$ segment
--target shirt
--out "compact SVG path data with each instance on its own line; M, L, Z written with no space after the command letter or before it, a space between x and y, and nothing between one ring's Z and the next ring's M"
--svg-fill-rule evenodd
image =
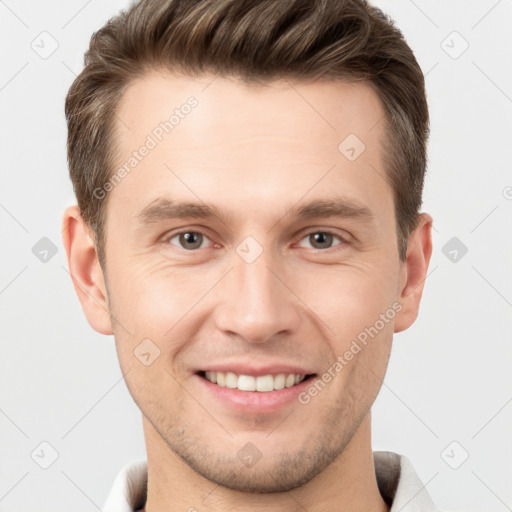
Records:
M378 488L384 500L390 507L390 512L436 512L436 508L410 462L405 456L386 451L375 451L373 454ZM144 507L146 501L147 485L147 460L141 460L125 465L115 479L113 485L103 508L103 512L135 512Z

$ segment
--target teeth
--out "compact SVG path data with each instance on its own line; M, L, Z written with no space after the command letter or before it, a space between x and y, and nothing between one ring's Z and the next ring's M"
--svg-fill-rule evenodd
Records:
M217 382L218 385L222 387L226 387L226 374L223 372L216 372Z
M295 383L295 375L293 374L291 374L287 376L285 382L285 387L288 387L286 388L293 386Z
M238 389L244 391L256 391L256 380L254 377L246 375L240 375L238 378Z
M232 372L211 372L209 371L204 373L206 379L213 383L217 383L219 386L234 389L236 388L242 391L249 391L268 392L285 388L291 387L301 382L305 379L305 375L297 374L287 374L268 375L255 377L248 375L238 375Z
M272 375L268 375L264 376L258 376L256 379L256 390L260 392L266 392L273 391L274 389L274 379Z
M238 387L238 379L237 375L231 372L227 372L226 375L225 381L226 387L234 389Z
M284 374L279 374L274 377L274 389L277 390L283 389L285 386L286 379L286 375Z

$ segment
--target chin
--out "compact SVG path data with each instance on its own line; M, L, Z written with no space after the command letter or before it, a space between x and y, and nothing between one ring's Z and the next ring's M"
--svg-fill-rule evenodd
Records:
M232 457L227 457L225 453L215 453L202 451L199 458L197 448L191 452L183 450L184 446L175 451L182 459L193 471L215 484L235 491L251 493L271 493L286 492L297 488L307 483L320 473L331 463L336 459L343 449L343 446L326 445L316 440L315 444L309 445L307 449L285 452L284 451L267 453L258 452L254 444L248 443ZM244 449L252 456L248 458L244 456Z

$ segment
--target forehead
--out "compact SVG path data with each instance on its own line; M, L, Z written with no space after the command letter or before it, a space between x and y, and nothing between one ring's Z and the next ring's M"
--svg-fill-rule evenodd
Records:
M384 178L381 150L385 114L381 102L373 89L366 83L274 81L264 85L248 85L234 78L209 76L190 78L162 72L153 72L133 82L127 89L119 104L116 114L116 170L125 167L125 176L111 193L111 200L117 196L123 200L126 210L144 207L165 193L186 195L191 199L214 199L247 208L247 200L260 201L259 206L283 203L283 197L290 196L286 203L295 202L306 194L326 197L336 187L336 192L363 204L382 202L383 190L389 199L391 192Z
M324 134L329 144L352 130L370 142L369 132L376 128L374 134L377 138L381 135L377 126L384 116L382 105L374 89L367 82L321 81L309 82L291 81L284 79L276 80L260 85L247 84L235 78L206 75L201 77L186 77L162 71L153 71L131 83L119 103L117 111L117 127L121 133L141 134L150 133L159 123L170 119L173 113L181 114L182 107L193 97L196 103L193 129L196 141L207 135L209 140L229 140L230 133L221 129L236 128L240 130L236 135L261 135L265 136L280 135L316 136ZM175 135L188 135L187 123L178 122L182 125ZM293 122L300 117L303 121L299 126ZM219 129L213 131L210 123L215 123Z

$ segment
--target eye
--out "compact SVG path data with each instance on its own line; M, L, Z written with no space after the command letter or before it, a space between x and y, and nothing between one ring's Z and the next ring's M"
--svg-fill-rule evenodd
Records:
M199 232L193 231L187 231L178 233L167 239L167 242L175 245L179 244L183 249L188 250L193 250L198 249L203 247L203 242L210 240L204 234ZM172 242L177 238L177 244Z
M340 245L345 243L345 240L338 235L328 231L313 231L306 235L301 241L299 245L303 247L302 243L303 240L307 240L313 247L313 249L328 249L332 247L334 239L339 239L340 243L334 245Z

